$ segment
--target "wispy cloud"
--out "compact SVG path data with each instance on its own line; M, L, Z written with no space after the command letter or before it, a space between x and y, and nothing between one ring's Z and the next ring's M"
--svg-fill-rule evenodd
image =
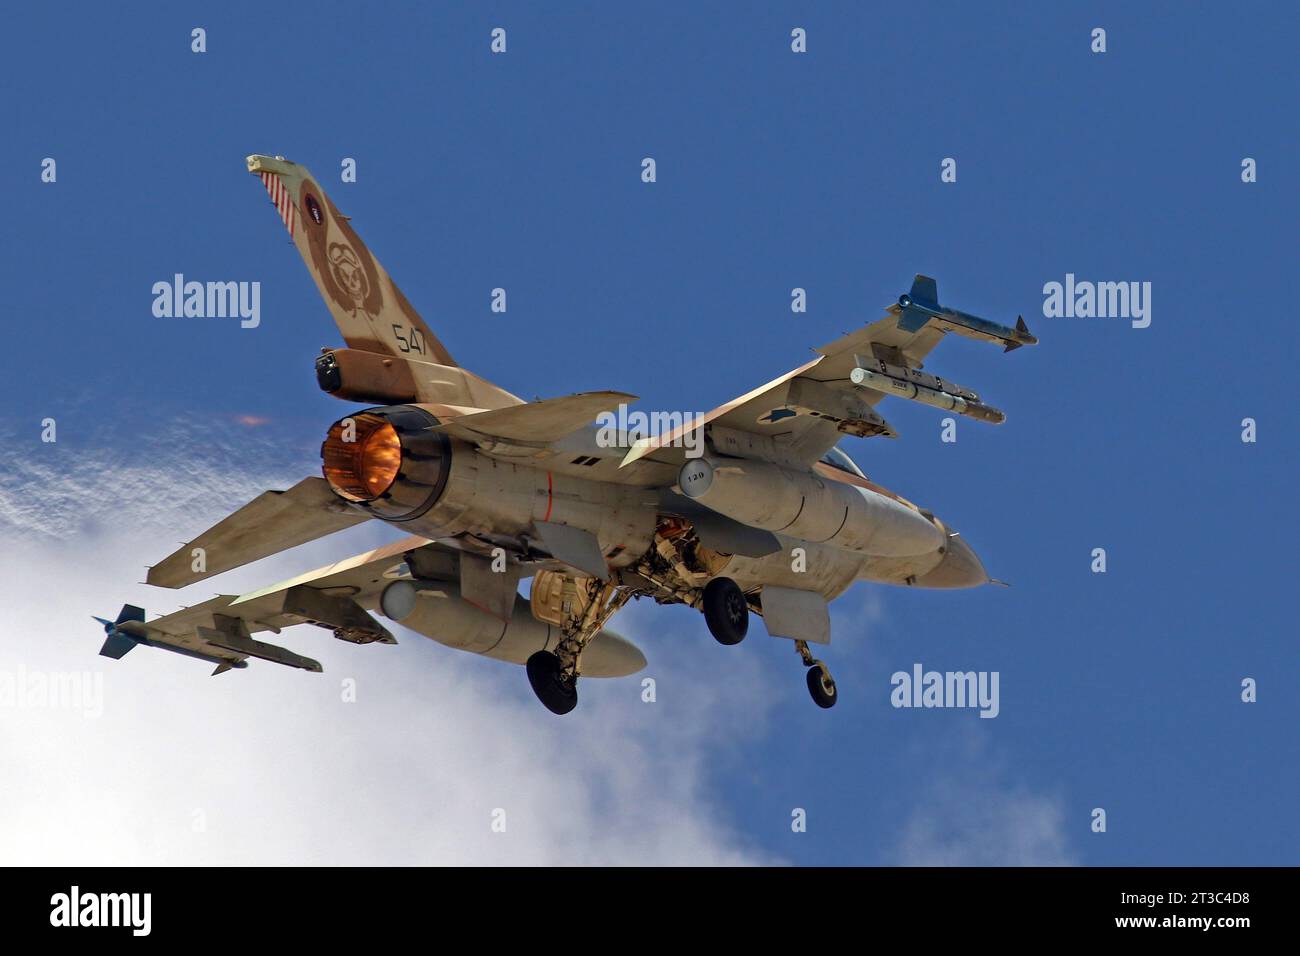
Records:
M241 504L266 487L285 487L314 468L311 462L289 460L269 436L252 436L231 426L212 428L199 440L184 423L170 423L151 429L147 436L121 433L103 434L95 447L62 440L46 445L27 436L6 438L8 448L28 447L27 453L7 455L0 467L0 534L53 540L102 529L115 535L133 529L185 528L197 532L192 515L219 517L223 503Z
M1014 781L1013 775L979 738L973 734L930 758L937 768L921 801L907 820L895 851L895 861L906 866L1064 866L1078 863L1069 841L1064 800L1058 795L1036 792Z

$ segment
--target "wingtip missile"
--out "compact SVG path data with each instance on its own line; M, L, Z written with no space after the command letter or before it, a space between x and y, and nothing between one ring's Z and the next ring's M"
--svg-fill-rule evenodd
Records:
M900 329L907 332L916 332L934 319L943 331L953 331L966 336L1004 345L1004 353L1026 345L1037 345L1039 340L1029 330L1022 316L1018 316L1014 328L938 304L937 284L933 278L918 274L909 292L901 295L898 300L899 313L898 324Z

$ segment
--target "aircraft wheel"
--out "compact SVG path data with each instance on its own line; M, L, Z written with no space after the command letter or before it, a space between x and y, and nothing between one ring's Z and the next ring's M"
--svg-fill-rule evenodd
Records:
M823 664L817 663L810 667L806 673L808 689L815 703L820 707L828 709L834 706L838 698L836 684Z
M730 578L721 577L710 580L703 592L702 607L708 629L715 639L723 645L735 645L743 640L747 632L749 613L746 597L738 585Z
M577 705L576 680L564 680L561 674L561 665L558 657L552 652L541 650L531 655L526 662L526 672L533 691L544 706L554 714L563 715L572 711Z

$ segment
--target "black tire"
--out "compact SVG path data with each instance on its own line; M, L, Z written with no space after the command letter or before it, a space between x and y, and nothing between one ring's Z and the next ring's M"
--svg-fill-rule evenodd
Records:
M577 704L576 681L564 681L561 676L561 667L559 659L554 653L543 650L532 654L526 662L526 672L533 691L544 706L554 714L563 715L572 711Z
M828 709L834 706L838 698L836 685L829 673L823 665L817 664L807 669L806 679L809 691L815 703L821 708Z
M710 581L703 590L702 607L707 626L714 638L722 645L734 645L740 643L747 634L749 613L746 597L738 585L731 578L719 577Z

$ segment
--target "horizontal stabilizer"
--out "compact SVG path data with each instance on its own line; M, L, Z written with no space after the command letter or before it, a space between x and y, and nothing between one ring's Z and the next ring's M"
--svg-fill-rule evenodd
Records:
M439 425L436 429L471 442L492 438L541 445L557 441L590 424L602 413L616 409L619 405L637 401L637 396L615 391L597 391L577 394L465 415Z
M179 588L369 520L367 516L349 509L331 490L323 478L309 476L288 490L265 492L151 568L146 579L148 584L162 587Z

